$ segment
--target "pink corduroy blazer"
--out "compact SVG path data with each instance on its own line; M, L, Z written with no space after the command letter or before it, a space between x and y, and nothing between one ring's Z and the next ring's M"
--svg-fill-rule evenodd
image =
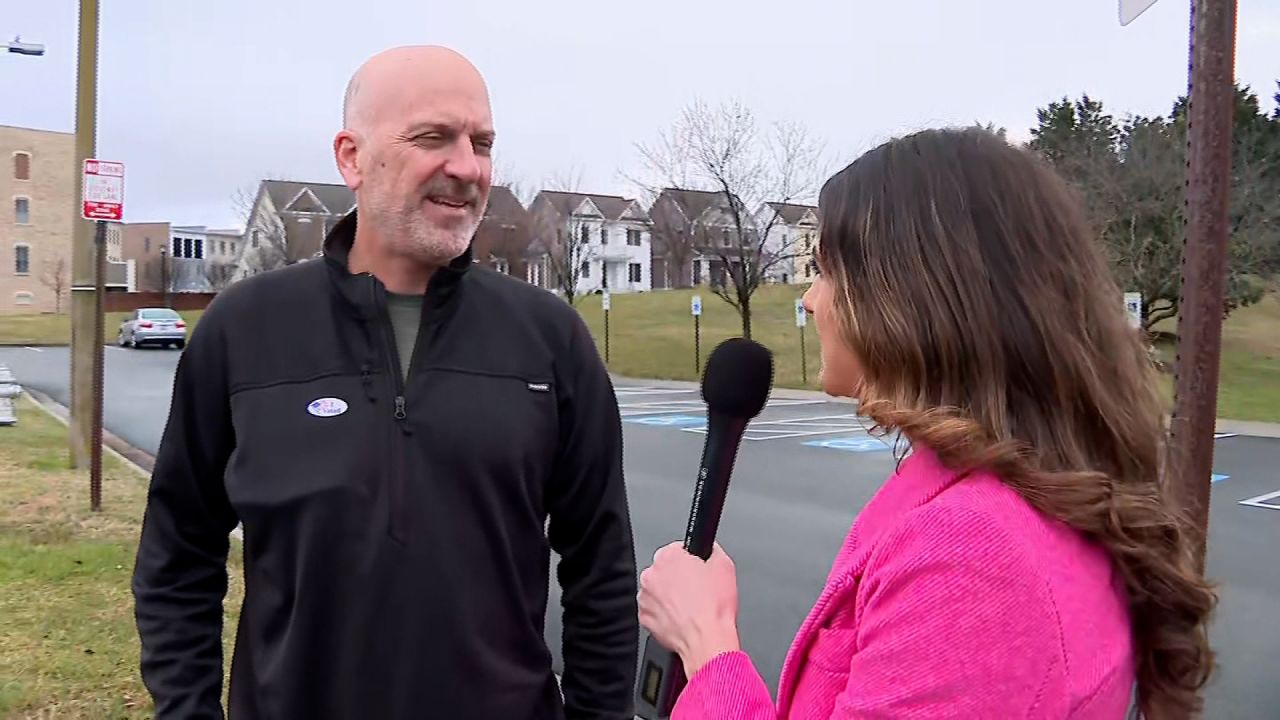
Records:
M866 718L916 718L1120 720L1130 707L1135 678L1128 612L1122 584L1103 550L1063 524L1045 517L992 475L977 473L962 477L944 468L932 452L917 447L860 513L833 565L823 592L798 632L782 668L776 703L745 652L719 654L691 676L673 712L672 720L814 720Z

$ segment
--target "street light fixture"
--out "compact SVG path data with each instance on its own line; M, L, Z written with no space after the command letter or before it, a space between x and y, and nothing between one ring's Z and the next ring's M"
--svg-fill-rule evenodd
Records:
M20 36L16 36L13 41L7 43L7 51L16 54L32 56L43 56L45 52L44 44L23 42Z

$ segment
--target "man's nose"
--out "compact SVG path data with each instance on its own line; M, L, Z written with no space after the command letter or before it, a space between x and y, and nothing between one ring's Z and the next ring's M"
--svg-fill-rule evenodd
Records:
M476 153L469 138L462 138L454 144L452 150L446 163L444 169L447 175L460 181L474 184L479 181L482 171L479 157Z

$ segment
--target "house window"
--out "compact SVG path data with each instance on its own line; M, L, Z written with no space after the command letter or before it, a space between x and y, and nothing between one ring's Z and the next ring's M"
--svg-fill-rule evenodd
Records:
M581 278L590 278L590 266L588 262L585 261L581 263L579 274Z
M29 153L22 152L14 153L14 179L19 180L30 180L30 165L31 157Z
M604 225L600 229L600 239L601 245L608 245L608 236L607 229Z
M629 263L629 281L633 283L641 283L641 265L638 263Z
M261 231L257 229L252 231L251 238L251 247L255 249L259 247Z
M589 229L585 224L580 227L580 243L584 245L589 242Z
M722 245L726 247L730 246L731 243L730 238L730 230L726 228L722 230Z
M22 275L27 275L30 271L30 247L25 244L16 244L14 250L15 265L14 270L15 274Z
M637 229L627 229L627 244L630 246L637 247L641 246L641 232Z
M29 224L30 219L29 214L29 208L30 202L28 198L24 197L18 197L14 199L15 222L18 224Z
M34 297L32 293L24 291L15 292L14 299L15 305L24 306L32 305L34 301Z
M151 253L151 241L150 237L144 237L144 253Z

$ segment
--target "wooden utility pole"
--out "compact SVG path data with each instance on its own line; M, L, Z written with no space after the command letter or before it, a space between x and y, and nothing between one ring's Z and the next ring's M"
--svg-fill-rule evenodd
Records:
M94 239L94 223L82 218L83 170L85 160L96 156L97 67L98 47L98 0L80 0L76 97L75 153L75 205L66 211L73 213L71 304L71 395L70 442L71 468L83 468L90 464L94 421L93 405L94 349L102 343L102 337L93 337L97 323L97 285L95 278L97 248Z
M1185 233L1179 306L1174 408L1171 422L1165 470L1168 483L1179 492L1181 501L1197 530L1196 562L1203 572L1207 532L1219 379L1221 332L1224 313L1228 230L1228 203L1231 190L1236 0L1192 0L1185 215Z

